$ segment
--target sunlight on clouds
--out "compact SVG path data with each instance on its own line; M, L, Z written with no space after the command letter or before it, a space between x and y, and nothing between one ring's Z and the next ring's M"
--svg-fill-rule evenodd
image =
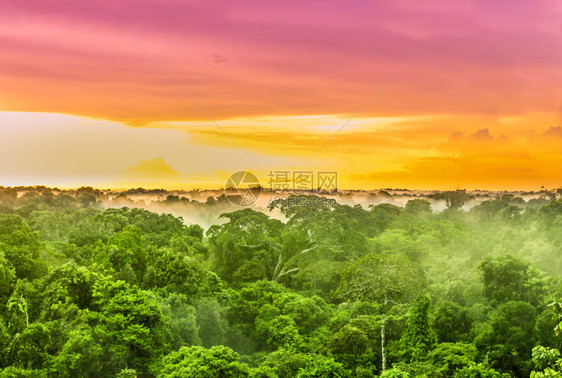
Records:
M406 187L416 189L439 188L502 188L517 189L536 188L542 185L558 186L562 178L562 131L553 114L529 114L520 117L490 116L423 115L412 117L357 118L353 120L308 163L309 158L325 143L347 119L341 115L242 118L220 121L225 131L254 158L252 162L215 125L201 122L166 122L152 123L142 128L132 127L116 122L60 114L0 112L0 185L40 184L67 187L86 185L109 187L217 188L222 187L228 174L240 170L252 169L265 181L269 170L339 170L341 188L359 188Z
M176 188L209 187L214 188L222 186L225 181L224 174L218 175L214 172L231 172L252 168L264 171L297 164L297 160L283 156L255 152L251 153L256 163L252 162L232 144L225 146L198 143L194 141L191 134L173 129L147 128L135 128L117 122L60 114L44 113L0 112L0 185L45 185L65 187L88 185L99 187L125 187L136 186ZM152 171L154 178L146 177L147 168L155 168L149 164L138 164L142 161L149 162L156 157L161 158L177 172L179 177L163 180L160 171ZM130 172L132 166L140 169ZM130 174L138 174L134 180Z
M139 165L131 167L128 169L125 175L128 179L136 179L143 180L147 179L156 180L169 180L174 181L179 179L179 174L168 164L166 164L165 160L161 158L156 158L150 161L141 161Z

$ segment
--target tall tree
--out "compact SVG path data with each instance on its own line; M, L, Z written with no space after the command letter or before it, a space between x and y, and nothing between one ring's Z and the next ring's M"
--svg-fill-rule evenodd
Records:
M345 299L355 301L360 300L377 302L381 307L381 348L382 370L386 370L385 333L386 314L391 307L397 304L406 303L415 298L422 288L424 282L418 271L414 270L407 260L394 255L385 255L369 254L353 263L343 271L337 293Z
M427 355L429 351L433 349L437 342L437 338L432 326L429 314L429 309L431 301L428 295L422 297L417 301L415 306L410 310L407 325L407 329L402 340L404 347L404 353L409 356L412 361L418 361L423 357Z
M530 264L526 262L508 255L484 260L479 267L481 274L481 278L484 285L484 293L489 300L494 300L501 303L509 301L523 301L528 302L534 305L539 305L544 297L544 291L545 287L540 272Z

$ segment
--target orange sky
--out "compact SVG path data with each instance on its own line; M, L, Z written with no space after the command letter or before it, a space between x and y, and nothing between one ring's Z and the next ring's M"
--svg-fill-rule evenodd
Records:
M530 189L562 186L562 74L562 4L558 1L401 1L312 2L308 1L269 2L244 0L235 3L211 0L179 1L104 2L35 1L3 2L0 6L0 185L27 185L120 187L133 186L178 188L221 187L231 172L249 168L265 181L269 170L338 170L341 188ZM151 60L155 60L222 128L217 127ZM343 125L347 125L310 161L310 157ZM395 75L368 105L367 100Z

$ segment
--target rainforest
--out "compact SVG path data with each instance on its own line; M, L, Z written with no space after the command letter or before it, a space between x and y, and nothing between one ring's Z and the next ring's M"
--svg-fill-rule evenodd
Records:
M474 196L464 191L413 194L403 205L391 203L395 193L377 193L387 200L374 205L345 204L346 200L318 201L316 196L298 194L270 202L267 208L235 208L222 195L201 201L159 190L152 211L142 208L147 201L134 200L134 195L155 193L140 189L113 195L87 186L73 191L39 187L0 188L0 194L0 375L7 377L101 377L541 377L562 376L559 329L562 318L562 232L562 192L544 190L525 200L516 193L491 193L474 203ZM202 226L172 215L177 212L219 214ZM435 210L438 200L445 206Z

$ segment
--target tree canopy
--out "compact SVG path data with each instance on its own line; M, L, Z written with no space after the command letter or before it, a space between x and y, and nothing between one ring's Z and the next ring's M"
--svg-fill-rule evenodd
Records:
M85 376L150 377L520 377L562 376L561 338L562 316L562 236L562 205L557 196L529 201L505 193L466 210L473 197L463 191L438 193L428 198L413 198L402 206L386 203L366 207L342 204L315 196L299 196L276 201L267 209L229 208L209 226L188 223L170 213L115 206L109 209L105 192L86 187L70 192L41 188L0 188L0 376L13 377ZM162 208L190 205L189 209L216 214L227 202L223 197L199 202L157 190ZM145 195L150 192L140 189L119 194L113 201L135 205L129 197ZM445 201L444 211L433 211L430 200Z

